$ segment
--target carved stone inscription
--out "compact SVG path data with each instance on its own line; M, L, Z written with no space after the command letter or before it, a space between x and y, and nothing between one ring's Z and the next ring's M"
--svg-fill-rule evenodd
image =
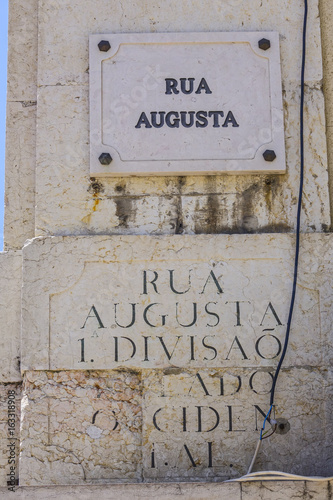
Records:
M244 472L244 457L240 456L238 451L239 443L242 438L252 441L261 427L265 413L267 396L270 392L272 372L266 369L245 369L186 370L182 371L173 368L162 372L149 372L145 381L146 390L144 408L143 434L144 438L144 465L147 477L157 478L162 474L174 479L194 477L201 478L233 476Z
M61 484L79 484L128 481L158 481L219 480L244 475L252 458L267 407L270 387L270 370L264 369L212 369L194 370L171 368L165 370L51 371L26 372L21 433L20 485ZM325 445L325 433L322 426L325 397L323 375L320 370L312 368L282 370L280 382L281 388L274 415L287 417L293 430L286 436L274 434L265 444L265 453L258 456L258 467L292 471L296 473L309 473L313 465L305 466L309 448L320 456ZM307 429L313 429L309 439ZM301 458L295 463L294 454Z
M288 284L282 279L283 263L254 259L240 262L231 258L226 261L198 262L184 261L181 265L171 262L138 262L129 266L123 263L86 263L79 281L68 290L51 296L51 341L50 352L51 368L92 369L142 369L142 422L143 469L146 479L223 478L244 473L244 456L239 455L239 443L244 435L249 443L255 440L266 412L275 368L281 353L287 313ZM318 324L318 299L316 291L299 289L299 297L303 307L308 309L307 316L296 314L299 328L307 333L309 315L313 318L312 325ZM296 364L302 363L302 353L295 342L291 348L289 360ZM115 416L115 425L123 420L122 411L118 408Z
M241 263L231 260L224 262L201 263L185 261L182 266L169 263L157 263L153 266L141 263L131 265L115 263L87 263L78 282L68 290L50 297L50 369L112 369L121 367L138 368L197 367L274 366L281 352L287 311L286 302L288 290L280 276L281 265L276 265L273 272L270 262L255 260ZM316 302L315 292L301 293L312 306ZM300 318L304 329L309 329L304 319ZM301 360L301 355L297 355L296 363Z
M67 481L74 473L78 483L84 478L89 481L145 480L150 481L224 479L244 474L249 464L268 405L273 378L283 345L290 294L290 267L285 257L289 248L270 244L269 236L260 236L253 249L241 235L236 244L227 237L214 237L215 246L208 247L212 237L158 238L113 237L57 239L53 242L36 241L26 248L25 272L32 277L23 290L25 325L23 332L23 363L27 384L22 436L22 485ZM326 440L320 420L323 409L325 382L321 366L323 353L319 303L319 286L312 280L298 286L294 317L294 326L284 368L279 379L279 395L272 415L289 419L293 432L289 440L276 434L268 441L274 447L278 439L281 453L271 467L291 470L292 451L302 456L309 451L303 446L309 424L316 431L313 435L313 452L317 454ZM40 434L39 440L30 437L32 421ZM73 456L73 464L69 469L62 457ZM91 450L94 466L86 455L87 446ZM41 473L40 456L45 464ZM305 472L299 468L293 472Z

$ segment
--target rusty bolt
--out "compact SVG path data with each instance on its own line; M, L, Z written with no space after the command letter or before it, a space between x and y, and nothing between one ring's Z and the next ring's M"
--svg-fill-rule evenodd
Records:
M102 165L108 165L112 162L112 158L110 154L108 153L103 153L99 156L99 160Z
M111 46L109 42L110 41L103 40L99 42L98 45L99 50L103 52L106 52L110 50Z
M259 39L258 45L260 49L265 51L269 49L271 45L270 42L270 40L264 38L260 40Z
M266 150L263 154L265 161L271 162L275 160L276 159L276 155L274 151L272 150Z

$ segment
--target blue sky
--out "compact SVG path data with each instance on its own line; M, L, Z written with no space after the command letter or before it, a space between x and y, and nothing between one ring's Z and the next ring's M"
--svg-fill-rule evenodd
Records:
M8 11L8 0L0 0L0 250L3 250L3 225L4 203L4 192L5 148L5 127L6 105L7 68L7 33Z

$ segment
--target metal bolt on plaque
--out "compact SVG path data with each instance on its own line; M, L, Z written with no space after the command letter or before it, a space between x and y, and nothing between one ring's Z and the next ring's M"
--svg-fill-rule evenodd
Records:
M103 40L98 43L99 50L103 52L108 52L110 50L111 46L109 42L110 41Z
M274 150L266 150L263 154L265 161L270 162L274 161L276 159L276 155Z
M269 49L271 45L270 42L270 40L264 38L260 40L259 39L258 45L260 49L265 51Z
M112 158L110 154L108 153L103 153L99 156L99 160L102 165L108 165L112 162Z

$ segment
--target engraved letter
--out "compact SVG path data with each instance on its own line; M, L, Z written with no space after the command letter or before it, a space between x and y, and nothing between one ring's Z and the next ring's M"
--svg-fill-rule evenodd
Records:
M179 90L177 89L178 81L172 78L167 78L165 79L166 85L166 90L165 94L172 94L172 92L175 94L179 94Z
M180 113L181 119L181 123L183 127L188 128L192 127L194 123L194 117L195 111L190 111L188 112L189 116L189 123L186 122L186 118L187 112L185 111L181 111Z
M164 342L163 337L157 337L160 341L165 353L166 354L168 359L171 360L172 357L178 344L180 338L182 338L181 336L177 336L177 340L173 349L172 353L170 354Z
M185 443L184 446L184 447L189 458L193 467L196 467L196 464L187 446L186 445Z
M223 127L228 127L229 123L231 123L233 127L239 127L238 123L237 123L235 118L232 112L230 111L229 111L225 120L222 126Z
M211 304L217 304L217 302L210 302L205 305L205 310L207 313L208 314L215 317L216 319L216 320L215 324L211 324L207 323L206 327L214 327L218 325L220 320L219 315L211 311L208 310L208 306Z
M212 94L212 92L209 87L205 79L206 78L202 78L195 93L197 94L201 94L201 91L204 90L206 94Z
M245 432L245 429L239 430L241 429L234 429L233 426L233 417L232 406L227 405L228 409L229 423L229 427L228 431L230 432L234 431L235 432Z
M224 116L224 112L222 111L209 111L208 115L209 117L213 116L214 117L213 128L217 128L220 127L219 122L219 116L223 117Z
M148 354L148 339L152 337L150 336L143 336L144 340L144 347L145 357L143 361L149 361Z
M157 414L163 409L161 408L159 409L154 413L153 418L153 423L155 427L158 431L163 432L157 423L156 418Z
M274 308L271 303L270 301L267 307L261 322L259 326L263 326L263 323L267 313L268 309L270 308L276 321L278 326L281 326L282 324Z
M120 325L117 320L117 306L120 304L116 303L114 304L115 310L115 321L116 325L122 328L129 328L134 325L135 321L135 309L136 303L131 303L132 309L132 318L130 322L127 326Z
M255 349L257 353L261 358L266 359L273 359L279 356L280 353L282 349L281 343L279 339L275 336L270 334L266 334L266 335L261 336L257 341L255 345ZM260 343L264 337L271 337L275 339L277 344L277 351L275 355L273 356L268 357L263 355L259 350L259 347ZM263 330L266 331L268 330Z
M212 346L210 346L205 343L205 339L211 336L206 336L202 339L202 343L204 347L213 351L214 353L214 357L210 359L206 357L204 357L204 360L210 360L210 361L214 360L217 356L217 350Z
M151 122L153 127L156 128L161 128L164 124L164 118L165 112L163 111L161 112L159 112L160 118L159 124L158 122L157 124L156 115L157 117L157 112L151 112Z
M179 113L174 111L169 111L171 112L168 112L165 118L165 122L168 127L173 128L179 128ZM171 119L172 115L175 117L173 121L171 123Z
M227 301L226 304L231 303L235 303L236 305L236 314L237 322L235 326L242 326L241 322L241 318L240 303L243 303L247 301ZM250 303L249 301L246 302Z
M189 270L189 276L188 283L189 281L189 286L186 290L182 291L177 291L174 286L174 270L169 270L170 276L170 287L173 293L174 292L176 294L184 294L188 292L190 290L191 286L191 271L193 270Z
M181 89L182 93L187 94L191 94L193 91L193 86L194 78L180 78L181 85ZM188 80L190 82L189 89L186 89L186 80Z
M154 274L154 278L150 281L147 282L147 273L148 271L143 271L143 294L148 294L147 287L147 285L148 283L152 284L154 289L156 293L160 293L157 290L156 284L155 283L158 278L158 273L155 271L149 271L155 273Z
M211 277L217 288L219 294L223 293L223 291L213 271L214 270L211 270L209 275L207 279L203 288L202 292L199 293L203 294L205 291L205 289L207 285L210 280Z
M196 114L196 127L199 128L203 128L207 127L208 123L207 116L207 112L205 111L198 111Z
M197 319L197 304L195 303L193 303L193 318L192 322L186 325L180 323L178 317L178 307L179 303L176 303L176 318L179 325L183 327L190 327L194 325L196 323Z
M265 412L262 410L261 409L258 405L254 405L255 411L255 417L256 427L255 429L256 431L261 430L261 425L259 429L258 428L258 422L257 415L258 417L258 412L265 418L267 414L267 411ZM268 417L267 420L268 423L270 423L270 417ZM275 412L275 407L273 404L273 406Z
M213 411L215 415L216 419L216 421L214 425L209 429L204 432L210 432L216 429L219 424L220 420L220 418L218 412L212 407L206 407L209 409ZM198 431L196 432L203 432L202 429L202 414L201 412L203 407L201 406L197 406L198 412Z
M145 128L152 128L152 126L149 121L145 113L146 112L142 112L138 121L136 125L135 124L135 128L141 128L142 123L144 126L145 124Z
M86 319L83 326L82 325L81 329L85 328L85 326L87 322L88 318L93 318L97 319L99 325L98 328L105 328L96 309L94 305L93 305L90 310ZM92 310L94 314L92 316L91 314Z
M152 327L156 327L159 325L155 325L150 322L147 317L147 314L151 307L152 308L154 305L158 305L158 303L151 303L144 309L143 316L145 323ZM161 315L162 321L161 325L164 326L165 324L165 319L167 315Z
M131 345L132 347L132 353L130 357L124 360L122 360L122 362L127 361L135 356L136 350L136 346L132 339L122 336L120 338L127 340ZM114 337L115 341L115 362L118 362L119 360L119 343L118 337Z
M210 396L210 395L206 386L199 372L196 375L204 391L206 396ZM194 379L193 384L192 383L191 387L189 391L189 395L191 393L194 383L196 379Z
M232 350L235 343L237 344L238 348L241 352L243 356L243 359L249 359L246 355L244 350L237 336L236 335L233 341L227 356L227 357L224 359L229 360L229 355L231 351Z
M249 380L249 385L252 391L257 394L269 394L272 390L272 386L269 391L263 392L258 392L258 391L254 389L253 383L255 375L259 372L257 371L255 371L251 376ZM265 372L269 374L272 380L272 384L273 383L274 377L272 373L270 372Z

